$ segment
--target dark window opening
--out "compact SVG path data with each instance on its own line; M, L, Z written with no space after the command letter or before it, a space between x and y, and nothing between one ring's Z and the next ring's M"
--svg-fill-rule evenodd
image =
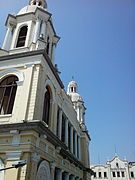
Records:
M73 92L73 87L71 87L71 92Z
M17 83L15 82L19 80L18 79L16 76L10 76L6 78L0 83L0 115L9 114L11 114L13 109L14 102L17 88Z
M103 177L101 176L101 172L99 172L99 178Z
M33 5L36 5L36 1L35 2L34 0Z
M69 124L68 125L68 145L69 151L71 148L71 144L70 137L71 133L70 135L71 131L71 128Z
M57 116L57 125L56 134L58 137L59 133L59 122L60 110L59 106L58 105Z
M131 173L131 177L134 178L134 174L132 170Z
M47 41L46 52L49 56L49 47L50 45L49 38L48 36Z
M77 156L79 159L79 137L77 135Z
M120 172L118 170L117 175L117 177L120 177Z
M75 155L75 148L76 150L75 141L75 131L73 129L73 152Z
M46 87L47 91L46 90L44 101L43 114L42 120L46 123L49 124L49 119L50 105L50 94L49 89L50 88Z
M107 178L107 172L104 172L104 178Z
M62 142L66 143L65 142L65 117L66 116L62 115L62 129L61 138Z
M16 47L21 47L25 46L25 44L27 33L28 27L27 26L23 26L20 30L18 38Z
M114 171L112 173L114 178L115 176L116 178L116 175Z
M38 4L38 6L41 6L42 4L41 0Z
M96 178L96 172L94 172L94 178Z
M116 165L117 169L119 166L119 164L117 162Z
M125 177L124 171L121 172L122 177Z

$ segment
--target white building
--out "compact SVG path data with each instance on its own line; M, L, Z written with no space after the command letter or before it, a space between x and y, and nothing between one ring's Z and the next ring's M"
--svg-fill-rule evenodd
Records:
M118 156L115 156L112 160L108 161L107 162L105 165L95 165L93 166L92 164L91 168L95 173L93 177L92 175L92 180L104 179L109 180L135 180L135 162L129 162L126 160L120 160Z

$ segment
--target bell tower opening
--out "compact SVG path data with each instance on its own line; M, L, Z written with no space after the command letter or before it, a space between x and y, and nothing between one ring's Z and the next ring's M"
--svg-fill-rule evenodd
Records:
M18 38L16 48L18 47L22 47L26 45L25 44L27 34L28 26L25 26L21 27Z

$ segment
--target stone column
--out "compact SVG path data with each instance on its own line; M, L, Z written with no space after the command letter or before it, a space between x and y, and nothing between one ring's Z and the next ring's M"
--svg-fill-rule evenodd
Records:
M8 51L10 49L12 37L12 28L10 25L7 30L5 38L3 44L2 49L4 49Z
M20 151L7 151L6 154L7 160L6 167L11 167L12 165L15 161L19 161L21 158L22 152ZM12 168L14 169L7 170L4 176L4 179L8 180L8 179L12 180L16 180L18 176L19 169L20 168L16 169ZM23 166L26 167L26 166L27 165Z
M54 180L55 168L56 164L55 163L51 163L50 165L51 171L51 180Z
M59 117L58 130L58 136L61 140L61 136L62 126L62 110L60 108Z
M69 173L65 173L65 179L63 180L69 180Z
M74 141L75 145L75 155L77 158L77 134L75 130L75 143Z
M39 19L37 19L35 27L35 30L33 39L33 43L36 43L39 35L40 28L41 20Z
M56 180L62 180L62 170L61 169L57 169L56 172Z
M70 179L71 180L75 180L75 177L72 175Z
M65 143L67 146L68 148L68 119L66 117L65 122Z
M70 150L72 154L73 152L73 127L71 125L70 132L70 144L71 142L70 146Z
M43 20L42 23L41 31L40 36L40 37L44 39L45 41L46 28L46 24Z

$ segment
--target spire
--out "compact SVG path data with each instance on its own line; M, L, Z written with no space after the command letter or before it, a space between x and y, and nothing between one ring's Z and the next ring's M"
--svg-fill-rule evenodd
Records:
M45 9L47 9L47 5L46 0L29 0L29 5L35 5L41 7Z

